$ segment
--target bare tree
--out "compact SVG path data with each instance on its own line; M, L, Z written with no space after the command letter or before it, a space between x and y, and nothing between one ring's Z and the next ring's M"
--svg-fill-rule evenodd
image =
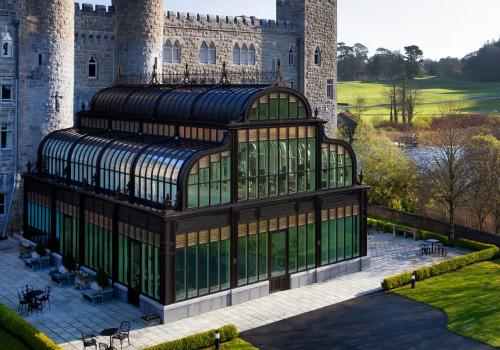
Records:
M417 114L416 107L421 101L421 96L420 91L415 84L409 84L406 89L406 95L403 99L405 105L407 128L408 132L411 128L413 119Z
M351 96L353 97L355 107L353 108L354 114L358 116L361 120L362 115L367 112L370 109L366 107L367 105L367 99L366 95L360 94L356 95Z
M395 121L393 122L398 123L398 116L399 108L400 108L398 104L397 91L398 91L396 83L393 80L389 86L383 93L383 99L385 100L388 107L386 108L390 109L390 122Z
M462 113L461 103L450 104L441 104L440 109L443 127L439 130L436 130L431 147L432 152L427 153L426 157L419 160L419 167L423 189L429 192L430 196L437 202L446 206L450 226L449 237L449 243L453 246L455 234L455 214L457 207L466 205L473 182L471 175L471 170L472 164L468 150L469 143L471 138L471 130L467 128L460 128L460 120L465 117Z

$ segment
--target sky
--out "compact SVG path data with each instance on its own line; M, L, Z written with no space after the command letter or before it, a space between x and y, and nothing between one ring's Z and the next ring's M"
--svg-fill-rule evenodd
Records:
M467 54L477 50L488 40L497 40L500 36L500 22L498 18L500 11L500 0L495 0L338 0L338 41L350 46L360 43L368 47L371 56L377 48L382 47L387 49L404 51L404 46L417 45L423 50L425 58L437 59L448 56L461 58ZM194 0L172 1L166 0L164 9L169 11L190 12L219 15L244 15L267 19L275 19L275 0L254 0L250 1L238 0ZM86 0L81 2L110 5L112 0Z

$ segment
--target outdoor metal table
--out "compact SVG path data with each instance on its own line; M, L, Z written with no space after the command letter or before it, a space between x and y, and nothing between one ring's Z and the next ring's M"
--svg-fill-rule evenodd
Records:
M28 292L25 296L25 300L28 301L27 315L29 311L33 311L33 309L37 309L37 314L38 316L38 311L39 309L42 313L43 312L41 307L39 307L37 302L35 299L41 295L44 294L44 290L33 290Z
M434 252L434 246L435 244L440 242L439 240L435 239L427 239L426 241L430 243L431 243L432 247L431 245L431 251Z
M112 336L116 334L118 330L118 328L107 328L109 329L105 329L102 331L100 333L101 336L109 336L110 340L109 349L114 349L112 346Z

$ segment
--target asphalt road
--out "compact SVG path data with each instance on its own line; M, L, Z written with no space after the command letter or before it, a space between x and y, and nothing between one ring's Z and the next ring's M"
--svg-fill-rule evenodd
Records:
M240 333L240 337L261 350L277 350L312 349L316 350L351 349L387 350L418 349L426 350L437 349L468 350L490 349L494 348L450 332L446 330L447 319L444 313L429 306L392 294L377 292L314 311Z

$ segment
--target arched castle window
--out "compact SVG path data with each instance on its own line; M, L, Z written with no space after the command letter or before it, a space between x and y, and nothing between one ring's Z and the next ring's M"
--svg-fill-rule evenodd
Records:
M241 64L243 65L247 65L248 63L248 59L247 57L248 51L247 47L244 43L243 45L240 52Z
M211 63L216 63L216 49L214 43L212 42L208 50L208 62Z
M168 63L172 62L172 46L169 40L167 40L163 49L163 61Z
M94 55L92 55L88 62L88 78L91 79L97 79L97 62Z
M5 57L11 57L13 54L13 40L11 35L9 31L6 31L8 32L2 33L2 56Z
M233 64L240 64L240 49L238 44L236 43L233 49Z
M177 63L181 61L181 48L178 41L175 41L173 48L173 52L172 61L173 62Z
M248 51L248 64L253 65L255 65L255 50L253 45L250 45L250 47Z
M320 66L321 64L321 52L319 48L320 47L317 47L314 54L314 63L316 66Z
M205 42L202 42L202 44L200 48L199 57L199 62L202 63L207 63L208 59L208 48Z
M289 65L294 65L294 60L295 56L294 47L292 46L289 51Z

